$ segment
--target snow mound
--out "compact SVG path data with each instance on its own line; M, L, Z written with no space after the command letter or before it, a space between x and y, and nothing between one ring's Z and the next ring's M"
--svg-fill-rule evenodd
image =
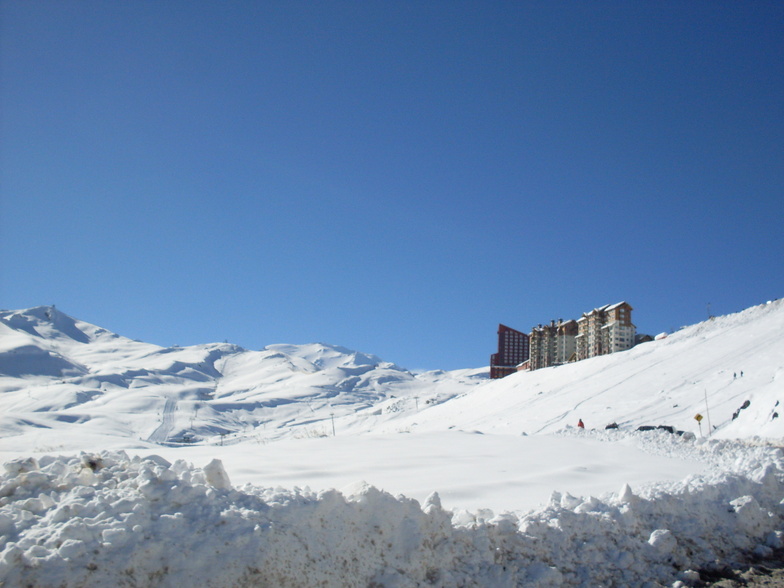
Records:
M650 487L638 495L627 485L604 499L555 493L545 508L525 514L445 511L435 493L422 504L361 483L341 492L254 487L233 488L219 460L200 470L179 459L172 463L156 455L130 458L123 451L67 457L20 458L6 464L0 480L0 584L68 587L105 585L214 586L364 586L395 587L476 585L519 586L642 585L646 582L669 583L695 575L690 571L726 562L755 549L759 553L781 545L783 474L781 449L724 441L676 445L728 466L709 476L693 477L679 484ZM675 444L664 434L652 435L663 451L674 451Z

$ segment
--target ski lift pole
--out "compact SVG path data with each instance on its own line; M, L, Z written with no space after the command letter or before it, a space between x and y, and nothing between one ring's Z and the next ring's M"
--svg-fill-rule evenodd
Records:
M710 437L711 436L712 430L709 412L708 403L707 393L707 389L705 389L705 395L706 413L708 424L708 437Z

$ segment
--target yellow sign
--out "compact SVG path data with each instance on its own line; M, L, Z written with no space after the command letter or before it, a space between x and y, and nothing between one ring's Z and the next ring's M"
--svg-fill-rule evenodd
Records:
M694 418L698 423L703 419L703 416L699 413L695 415Z

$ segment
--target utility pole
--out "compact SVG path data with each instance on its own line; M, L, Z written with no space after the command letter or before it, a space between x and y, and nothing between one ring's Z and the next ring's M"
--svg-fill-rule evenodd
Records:
M712 429L710 419L708 403L707 394L707 389L705 389L705 394L706 414L708 422L708 437L710 437L712 432Z

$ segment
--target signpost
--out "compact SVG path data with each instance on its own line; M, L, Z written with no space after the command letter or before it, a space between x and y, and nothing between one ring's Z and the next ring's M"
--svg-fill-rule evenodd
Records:
M700 435L702 438L701 421L703 420L703 416L699 413L695 415L694 418L698 423L700 430Z

